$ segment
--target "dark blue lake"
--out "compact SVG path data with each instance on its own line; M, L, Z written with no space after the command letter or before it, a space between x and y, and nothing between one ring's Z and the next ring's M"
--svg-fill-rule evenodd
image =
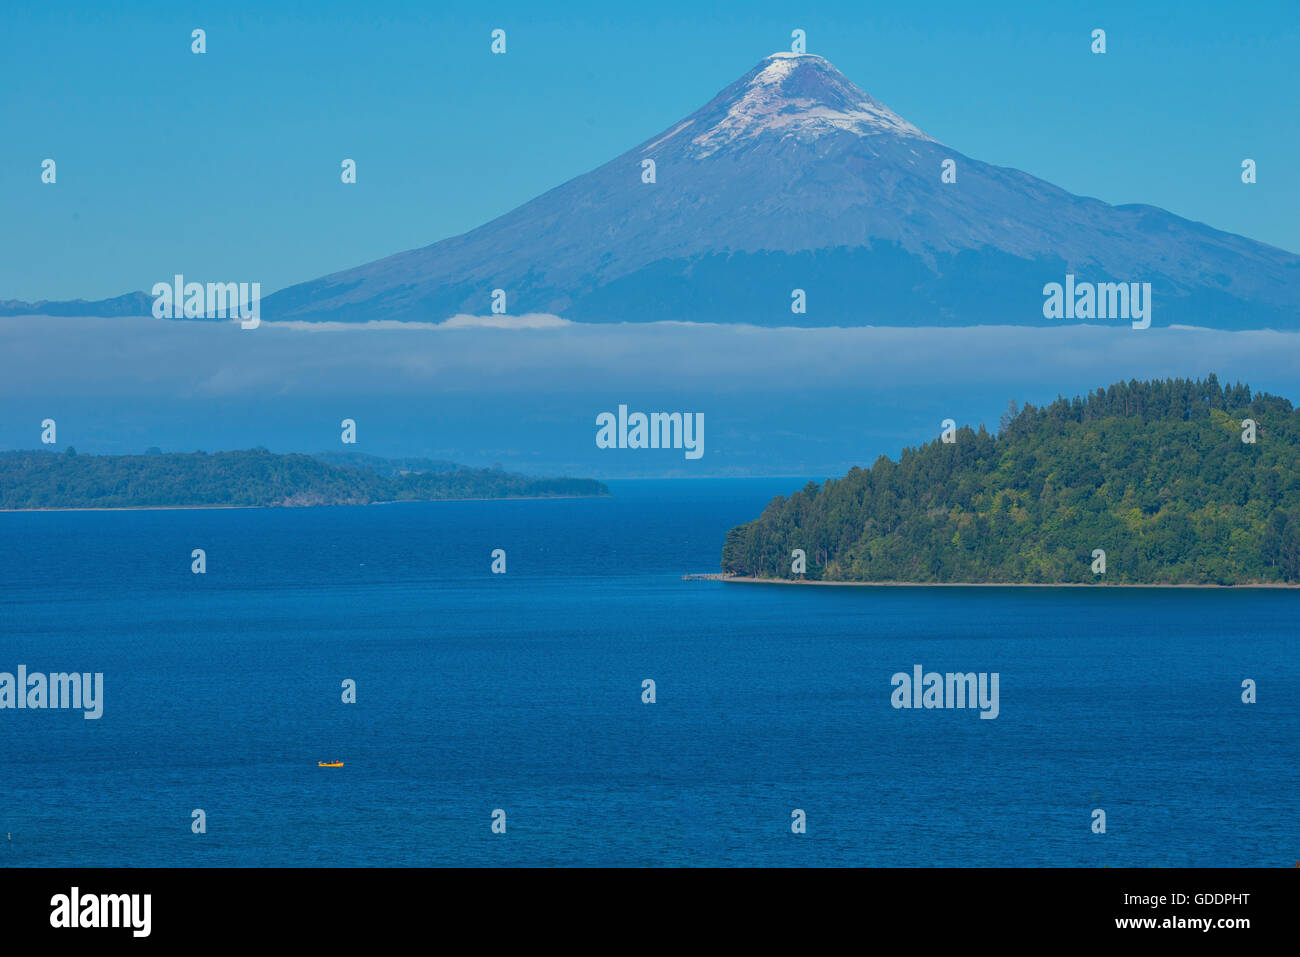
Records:
M1275 590L804 588L681 581L683 573L716 571L724 533L802 480L613 481L611 499L437 503L344 508L0 514L0 672L103 672L104 716L86 721L78 711L0 709L0 842L0 865L1288 865L1300 857L1300 592ZM999 717L983 721L976 709L895 710L890 677L920 664L927 670L1000 674ZM207 575L191 574L191 549L206 549ZM492 549L507 551L507 574L490 574ZM807 834L790 833L794 808L807 812ZM1258 704L1241 702L1245 678L1258 682ZM207 834L190 833L194 808L206 811ZM1091 833L1093 808L1106 810L1107 833ZM357 704L340 701L345 678L357 681ZM492 811L506 811L506 834L491 833ZM641 703L645 678L656 681L657 703Z

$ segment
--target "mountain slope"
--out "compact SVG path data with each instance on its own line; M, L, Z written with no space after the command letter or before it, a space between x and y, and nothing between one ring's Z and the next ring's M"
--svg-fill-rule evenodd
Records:
M997 436L963 427L952 444L937 440L903 453L897 463L882 456L872 467L775 499L757 519L729 531L722 553L724 573L764 578L792 578L792 550L805 551L808 579L844 581L1223 584L1300 582L1300 414L1289 401L1238 386L1222 387L1214 376L1205 381L1177 380L1119 383L1081 399L1061 399L1041 409L1026 405ZM1256 422L1256 442L1243 442L1243 419ZM1094 573L1095 549L1105 551L1105 573Z
M1152 325L1179 323L1229 328L1300 328L1300 257L1148 206L1114 206L1072 194L1021 172L981 163L935 141L859 89L819 56L778 54L764 60L695 113L614 160L464 235L283 290L264 301L263 318L360 321L373 319L440 320L458 313L486 313L494 287L507 290L509 313L548 312L586 321L688 320L811 325L1049 323L1042 315L1044 283L1063 281L1067 270L1088 281L1151 282L1154 299ZM808 314L791 315L791 290L807 290ZM947 158L956 162L957 182L942 183L940 167ZM642 159L655 160L656 183L642 183Z

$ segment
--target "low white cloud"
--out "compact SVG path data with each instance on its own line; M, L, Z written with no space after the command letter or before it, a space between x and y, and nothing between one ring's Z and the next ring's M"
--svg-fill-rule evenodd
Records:
M1135 330L1126 327L1050 326L788 328L675 323L581 325L553 315L458 316L441 323L264 323L249 331L234 323L178 322L152 319L30 318L0 320L0 395L63 394L152 394L162 398L196 395L414 395L450 392L527 393L622 390L765 394L845 390L857 395L959 390L964 386L998 386L1020 397L1093 388L1123 379L1216 374L1295 398L1293 384L1300 380L1300 334L1268 331L1233 332L1171 327Z
M509 329L536 329L555 328L573 325L571 321L555 315L542 313L530 313L517 316L501 315L480 316L464 314L458 314L440 322L410 322L391 320L378 320L360 323L346 322L331 322L288 321L272 323L276 328L307 332L368 332L390 330L406 331L478 328Z
M444 321L441 326L445 328L489 328L512 329L534 329L551 328L572 325L570 321L554 315L546 314L525 314L518 316L492 315L486 316L476 316L459 314Z
M1300 400L1300 333L1128 327L788 328L676 323L585 325L551 317L466 317L458 323L285 324L266 322L249 331L234 323L41 317L0 321L0 448L33 448L45 416L58 419L60 440L86 451L266 447L314 452L338 442L338 424L345 415L364 423L365 449L376 454L425 455L483 464L498 461L535 474L644 475L705 474L834 475L935 436L943 419L995 426L1009 398L1039 404L1133 378L1202 377L1210 374ZM624 402L641 409L695 410L707 416L709 449L704 464L687 468L680 456L647 457L634 451L599 451L594 442L595 416Z

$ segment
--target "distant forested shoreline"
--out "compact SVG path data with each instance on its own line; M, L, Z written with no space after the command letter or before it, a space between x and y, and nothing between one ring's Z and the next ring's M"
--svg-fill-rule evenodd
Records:
M1221 386L1214 375L1205 380L1175 379L1115 384L1080 398L1060 398L1043 408L1010 406L997 435L981 427L954 429L951 443L938 439L903 451L897 463L883 456L868 468L776 498L757 519L729 530L720 563L724 574L763 579L804 579L831 582L976 583L1259 584L1300 582L1300 414L1287 399L1251 391L1247 385Z
M156 451L139 455L80 455L71 447L62 453L48 450L0 452L0 509L219 507L287 507L465 499L577 497L609 495L606 485L591 479L529 477L496 469L471 468L437 460L413 459L391 460L354 453L278 454L262 449L223 452L164 453Z

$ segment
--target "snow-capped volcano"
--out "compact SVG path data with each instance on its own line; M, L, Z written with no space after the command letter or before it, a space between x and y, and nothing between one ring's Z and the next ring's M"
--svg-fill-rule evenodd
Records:
M698 112L696 117L678 127L676 132L689 137L694 148L687 152L696 158L704 158L739 141L767 134L812 139L829 133L848 132L864 135L887 133L929 140L920 130L852 84L824 58L810 54L777 53L769 57Z
M463 235L283 290L263 301L263 319L438 321L458 313L487 313L494 289L505 290L509 314L552 313L583 321L678 320L820 325L892 325L1043 324L1043 287L1071 274L1086 282L1151 283L1154 326L1177 323L1231 328L1300 329L1300 257L1142 205L1114 206L1070 193L1014 169L990 166L937 142L861 90L820 56L777 54L764 59L694 113L612 160ZM807 313L793 316L789 305L795 288L806 291Z

